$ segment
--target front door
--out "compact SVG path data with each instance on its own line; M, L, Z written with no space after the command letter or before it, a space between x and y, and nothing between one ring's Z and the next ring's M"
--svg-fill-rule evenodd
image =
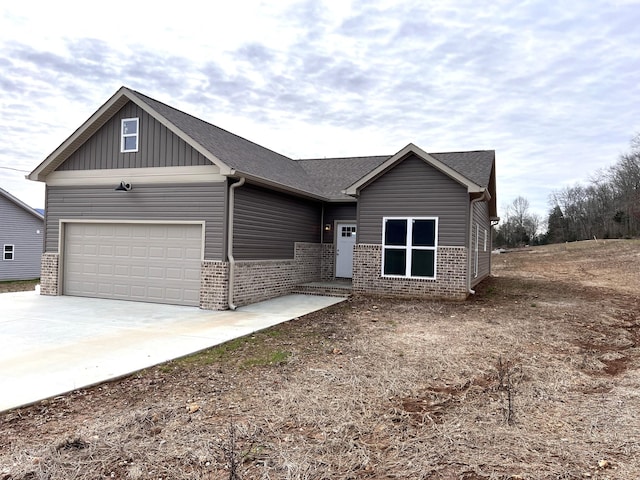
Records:
M356 224L352 223L337 223L336 234L336 277L345 278L352 278L353 264L353 250L356 240Z

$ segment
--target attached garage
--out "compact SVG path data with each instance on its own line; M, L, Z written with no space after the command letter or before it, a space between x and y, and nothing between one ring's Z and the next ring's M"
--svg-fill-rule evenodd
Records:
M63 294L67 295L195 306L199 305L201 259L203 255L203 223L180 224L134 223L83 223L69 222L63 224Z

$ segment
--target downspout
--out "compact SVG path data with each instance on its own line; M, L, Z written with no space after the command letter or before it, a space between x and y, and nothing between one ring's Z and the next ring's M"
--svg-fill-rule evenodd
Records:
M477 198L471 200L470 204L469 219L469 246L467 264L467 285L468 293L474 295L476 291L471 288L471 266L473 247L473 208L475 203L488 199L488 194L486 190L484 190L481 196Z
M228 215L227 238L227 255L229 262L228 300L228 305L231 310L236 310L237 306L233 302L234 279L235 271L235 260L233 254L233 242L234 210L234 190L237 188L245 184L245 178L241 177L239 181L231 185L229 191Z

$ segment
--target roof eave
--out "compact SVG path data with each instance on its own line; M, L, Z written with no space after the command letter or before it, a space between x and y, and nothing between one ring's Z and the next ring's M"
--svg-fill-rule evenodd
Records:
M255 175L245 172L239 171L231 168L228 173L224 173L222 174L230 178L239 178L243 177L251 183L266 187L283 192L292 194L296 196L303 197L315 200L326 202L331 200L325 196L300 189Z
M0 195L7 199L9 201L13 203L17 206L24 210L28 213L43 221L44 220L44 216L32 208L22 201L5 190L0 188Z

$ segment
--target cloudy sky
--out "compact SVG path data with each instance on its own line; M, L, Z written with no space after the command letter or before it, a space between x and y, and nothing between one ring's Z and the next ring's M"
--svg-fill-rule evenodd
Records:
M629 140L640 131L640 0L533 0L529 1L425 0L339 0L202 2L189 0L89 3L85 1L19 1L0 5L0 186L35 208L44 206L44 185L23 179L123 84L292 158L393 154L411 142L430 152L488 149L497 150L498 206L503 207L520 194L529 200L533 211L546 216L549 192L590 178L629 149Z

